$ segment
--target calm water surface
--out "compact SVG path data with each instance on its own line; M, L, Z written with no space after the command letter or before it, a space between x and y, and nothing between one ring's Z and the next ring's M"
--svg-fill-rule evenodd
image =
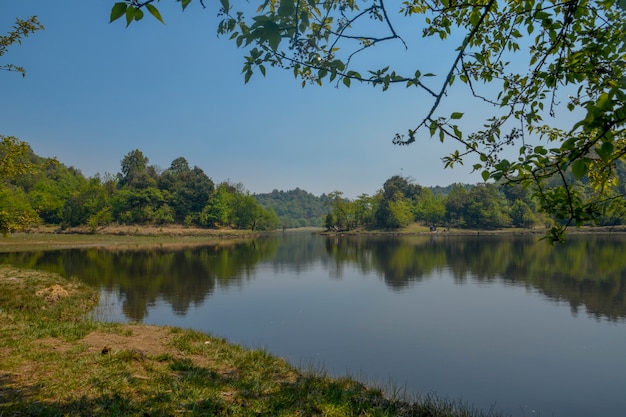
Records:
M0 261L58 272L65 276L76 276L102 289L101 315L110 320L172 325L199 329L249 347L262 347L298 366L322 368L334 375L349 375L370 383L404 391L409 395L429 393L517 416L593 417L625 416L626 397L626 236L572 236L565 246L551 247L533 237L326 237L289 233L223 247L211 246L179 250L119 251L96 249L0 254Z

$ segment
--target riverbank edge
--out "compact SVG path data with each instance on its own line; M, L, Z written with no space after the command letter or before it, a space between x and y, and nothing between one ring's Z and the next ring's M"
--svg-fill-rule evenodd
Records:
M437 228L433 230L426 226L413 225L399 229L366 229L360 228L349 230L328 231L326 230L316 232L319 234L334 236L338 235L357 236L481 236L496 236L515 235L536 236L539 238L546 236L548 229L507 228L497 229L470 229L448 228ZM626 234L626 225L621 225L617 226L591 226L571 227L567 229L567 235L596 234Z
M247 349L201 332L173 327L101 322L89 314L98 302L98 292L74 279L66 279L55 274L0 265L0 416L38 415L43 416L74 415L107 416L211 415L228 416L401 416L454 416L465 417L496 416L492 411L486 414L459 403L428 396L416 399L403 398L397 390L372 388L350 378L330 378L320 369L301 370L262 350Z
M75 228L62 230L53 226L34 227L26 231L13 233L0 238L0 252L14 252L32 250L49 250L79 248L135 249L156 248L176 248L209 245L228 246L266 234L306 232L326 236L427 236L440 238L458 236L498 236L503 235L532 236L539 240L546 236L546 230L510 228L493 230L478 230L442 228L432 231L426 226L415 224L402 229L392 230L379 230L357 229L346 231L327 231L322 228L304 228L280 230L259 233L247 230L215 229L194 228L176 225L172 226L109 226L101 228L94 232L84 228ZM567 229L569 235L600 234L626 234L626 224L621 226L581 227Z

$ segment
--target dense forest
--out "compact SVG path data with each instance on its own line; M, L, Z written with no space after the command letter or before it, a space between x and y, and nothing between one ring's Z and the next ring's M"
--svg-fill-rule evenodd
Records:
M418 222L433 227L449 227L487 230L512 227L521 228L549 227L555 223L565 222L568 216L564 214L563 219L552 218L545 214L546 208L537 204L537 192L551 193L558 187L535 190L514 184L500 184L486 183L473 185L463 184L455 184L445 187L423 187L402 176L393 176L385 182L382 189L372 196L363 194L353 201L344 199L341 192L334 192L329 195L331 209L325 220L325 227L332 230L349 230L357 228L392 229L405 227L414 222ZM610 214L596 213L597 222L587 225L623 225L625 213ZM574 176L570 174L568 181L583 192L589 187L575 180ZM626 171L624 164L620 164L618 174L622 185L626 180Z
M14 175L1 175L0 180L0 230L5 233L17 230L25 225L55 225L63 229L80 226L96 231L99 227L112 224L161 225L176 224L195 227L258 230L312 226L325 226L328 230L343 231L357 228L396 229L417 222L429 226L480 229L491 229L511 227L531 228L551 225L555 220L546 216L534 197L537 191L519 186L499 184L455 184L444 187L424 187L403 176L393 176L372 196L363 194L352 200L343 197L343 192L335 191L318 197L300 189L252 195L243 185L224 182L217 184L198 166L190 167L185 157L175 158L166 170L149 164L149 159L138 149L131 151L121 159L120 173L87 178L78 170L59 161L36 156L28 147L22 166L29 167ZM624 224L623 214L616 216L598 216L600 225ZM626 185L626 170L622 163L617 174ZM6 153L0 144L0 163ZM577 184L584 191L586 184Z
M29 171L15 176L0 185L0 225L5 233L25 224L44 224L57 225L62 228L85 226L94 231L102 226L114 223L121 224L155 224L159 225L176 224L212 228L230 228L252 230L269 230L279 227L279 219L272 209L262 207L242 185L225 182L216 185L198 166L191 168L184 157L175 158L169 167L163 170L149 163L149 159L139 150L132 150L121 161L121 171L114 175L84 177L81 172L58 161L42 158L30 152L28 156Z
M318 197L306 191L297 188L289 191L280 191L275 189L270 193L254 194L256 200L263 206L274 210L280 221L281 226L285 228L306 227L308 226L319 227L323 226L323 220L329 211L329 200L328 196L324 194Z

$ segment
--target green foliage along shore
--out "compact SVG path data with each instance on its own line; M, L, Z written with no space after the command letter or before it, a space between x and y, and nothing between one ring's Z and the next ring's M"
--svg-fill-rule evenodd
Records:
M114 175L84 177L80 171L57 161L36 156L28 147L28 152L19 155L17 159L26 169L0 178L0 218L4 233L37 224L58 225L63 228L85 226L94 231L103 225L113 224L163 225L174 224L211 228L230 228L256 231L274 229L279 226L278 218L271 208L263 208L242 185L225 182L216 185L199 167L190 167L184 157L175 158L168 169L163 170L149 163L149 159L139 150L130 151L121 161L121 171ZM8 147L4 146L0 148L0 155L8 152Z
M454 184L444 187L423 187L406 177L393 176L373 195L361 194L355 200L346 199L341 191L335 191L318 197L299 188L289 191L274 191L264 194L250 194L242 184L226 182L216 184L199 166L190 167L184 156L174 159L166 170L149 164L149 159L138 149L131 151L121 159L120 173L87 178L78 170L55 160L37 156L26 143L14 138L3 137L0 146L1 165L0 190L0 232L7 233L39 224L58 226L62 228L85 227L94 232L100 227L112 224L129 225L180 225L207 228L225 228L258 231L313 226L335 231L346 231L356 229L399 229L416 222L432 228L461 228L491 230L512 227L520 228L551 227L567 220L548 216L536 198L533 189L511 184L487 183L474 185ZM624 216L619 215L599 216L591 225L624 225ZM571 175L570 181L584 191L588 186ZM621 164L617 175L626 180L626 169Z

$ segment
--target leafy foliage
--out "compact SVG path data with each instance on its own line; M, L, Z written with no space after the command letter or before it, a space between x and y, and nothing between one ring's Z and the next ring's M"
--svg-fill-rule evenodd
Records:
M423 187L414 183L411 179L399 176L393 176L384 183L382 189L372 196L364 194L351 201L343 197L343 193L336 191L328 195L330 211L326 217L325 225L328 230L345 231L358 228L389 229L398 229L415 222L434 228L441 227L486 230L513 227L530 229L535 228L565 227L563 223L553 224L533 193L519 185L503 182L492 184L455 184L445 187ZM609 226L624 224L623 216L616 217L602 217L593 222L589 221L583 224ZM626 171L623 164L618 164L618 178L622 181L626 181ZM590 192L589 186L578 182L575 186L581 189L581 193Z
M43 158L33 154L28 144L11 137L3 137L0 146L0 232L5 234L40 223L68 227L85 226L94 233L100 227L113 223L124 224L176 224L256 230L269 230L278 227L279 220L272 209L263 207L239 184L222 183L216 188L212 180L198 167L190 168L185 158L180 157L174 160L169 168L161 173L159 168L149 165L149 160L138 148L130 152L121 160L121 172L115 175L107 174L103 179L98 175L87 179L75 168L66 166L56 160Z
M0 58L7 53L8 47L14 44L21 44L22 39L39 30L43 30L44 26L39 21L36 16L32 16L24 20L16 18L16 22L11 31L6 35L0 35ZM27 74L23 67L13 64L0 65L0 70L2 70L20 73L23 77Z
M250 194L243 185L224 182L217 185L198 167L191 168L184 157L175 158L167 170L149 164L149 159L137 148L121 159L121 173L85 178L80 171L57 161L36 156L27 144L14 138L5 137L0 145L0 171L4 176L0 185L0 231L5 234L39 223L59 225L63 228L85 226L92 232L109 223L162 225L166 224L251 230L266 230L324 224L328 230L340 231L358 228L397 229L416 222L433 227L492 229L512 226L530 228L550 224L536 195L523 186L508 183L468 185L456 184L446 187L422 187L409 178L396 175L387 180L375 195L360 194L355 200L346 199L341 191L337 191L317 197L299 188L287 192L275 190L268 194ZM565 176L583 194L593 192L590 184L577 180L569 170ZM595 222L601 225L624 224L623 216L602 216ZM626 164L618 163L616 172L621 184L626 183Z
M42 162L42 158L35 158L28 144L14 137L0 135L0 233L4 234L27 227L39 221L39 217L30 203L26 191L19 184L19 180L36 170L48 165L55 166L55 160L46 160Z
M265 0L256 10L243 5L236 8L227 0L221 0L217 33L227 36L246 51L242 72L247 83L255 72L265 75L268 66L289 69L304 85L328 82L349 87L357 81L386 89L396 85L417 89L433 103L405 134L396 133L392 141L407 146L424 135L457 142L460 148L443 159L446 167L462 164L468 156L474 156L473 169L481 172L484 180L506 181L532 188L542 207L555 220L550 236L552 240L562 240L564 227L597 220L626 210L625 195L618 185L616 166L626 156L626 41L626 3L609 0L481 0L475 2L408 0L402 2L398 13L392 14L383 0L335 0L325 1ZM448 68L438 77L421 67L406 69L406 62L390 62L372 67L374 51L391 42L424 51L437 39L452 53ZM154 1L127 0L113 5L112 21L126 15L127 24L140 19L142 7L152 10ZM476 102L494 106L479 130L462 126L464 115ZM449 91L457 79L471 98L452 112L442 109ZM565 177L567 172L591 186L584 193ZM416 28L422 31L422 43L409 36ZM560 115L566 115L573 121L563 123ZM506 150L511 147L518 153L512 157ZM183 10L192 0L181 1Z
M254 197L260 205L266 208L271 208L276 214L280 220L282 227L287 228L312 226L317 227L322 226L322 220L328 211L326 204L327 196L323 195L318 197L310 193L299 188L290 191L274 190L270 193L263 193L255 194Z
M171 203L175 213L175 221L179 223L185 223L190 224L194 222L213 193L215 187L213 181L205 174L203 170L196 166L191 170L186 159L182 157L180 157L172 161L170 168L163 172L159 177L158 182L160 188L169 192Z
M0 183L4 183L13 179L27 172L30 168L30 162L28 159L30 152L30 148L26 142L22 142L17 137L0 135Z

